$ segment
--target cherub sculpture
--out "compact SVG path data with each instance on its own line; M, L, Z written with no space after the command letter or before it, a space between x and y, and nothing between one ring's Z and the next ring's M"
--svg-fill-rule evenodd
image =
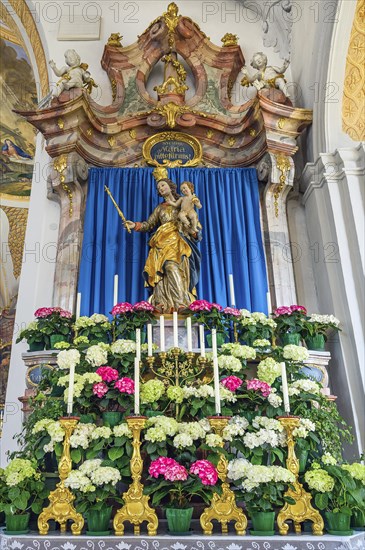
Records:
M241 70L244 76L241 81L241 86L248 86L252 84L258 91L264 88L277 88L281 90L286 97L290 97L284 74L289 65L289 60L285 59L282 67L267 66L267 56L262 52L256 52L253 56L251 62L251 66L258 70L254 75L250 76L247 68L245 65Z
M178 216L179 221L184 225L182 226L188 227L192 233L197 233L201 227L200 222L199 224L198 216L195 210L195 205L198 209L202 208L199 198L195 195L194 190L194 184L188 181L184 181L181 185L180 189L184 196L179 198L175 201L165 201L169 204L175 207L180 207L180 210Z
M58 69L54 61L51 59L49 63L56 76L61 77L57 83L56 88L40 101L37 108L44 108L53 98L57 98L63 91L75 88L86 88L89 94L91 92L92 88L97 86L91 76L86 63L81 63L81 59L75 50L69 49L64 53L66 65Z

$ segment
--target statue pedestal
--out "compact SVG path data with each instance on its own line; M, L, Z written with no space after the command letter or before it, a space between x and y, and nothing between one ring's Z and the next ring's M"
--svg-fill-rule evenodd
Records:
M187 339L186 316L180 315L178 317L178 347L184 351L188 351ZM171 315L164 315L165 335L165 349L168 350L174 346L173 333L173 319ZM192 325L192 343L193 351L200 351L199 332L199 325ZM153 343L157 345L160 349L160 320L158 317L156 325L153 325Z

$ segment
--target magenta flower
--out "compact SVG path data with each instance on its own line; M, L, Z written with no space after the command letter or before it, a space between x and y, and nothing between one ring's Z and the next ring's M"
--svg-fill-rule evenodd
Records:
M135 390L135 385L133 380L127 377L124 377L116 381L114 387L120 391L120 393L134 394Z
M112 307L111 314L114 316L121 314L125 314L131 312L133 312L133 305L127 302L117 303L113 308Z
M307 310L304 306L298 305L291 305L290 308L291 312L293 312L297 311L304 314L305 315L307 315Z
M214 308L218 310L218 311L222 311L222 309L223 309L221 305L214 303L211 304L213 310Z
M189 309L192 311L198 311L196 312L203 311L208 311L208 312L212 310L213 304L205 300L196 300L189 305Z
M261 381L257 379L251 379L246 382L248 391L249 390L260 391L264 397L268 397L270 395L271 391L271 386L265 382Z
M151 463L148 471L151 476L156 478L160 475L164 475L167 468L176 465L180 466L178 462L171 458L161 456L153 461Z
M101 377L104 382L110 382L118 379L119 375L118 371L117 370L113 368L108 366L103 366L105 367L99 367L96 371L97 374Z
M105 383L106 382L100 382L93 385L93 392L97 397L101 398L107 393L109 388L108 387Z
M40 318L45 318L51 315L52 313L52 308L43 307L38 309L37 309L34 314L35 317Z
M218 474L216 469L214 465L210 461L206 460L197 460L191 465L190 469L190 473L197 475L200 479L203 485L215 485L218 480Z
M176 462L177 463L167 467L165 471L164 476L165 480L170 481L183 481L187 480L188 476L188 472L185 467L181 465Z
M236 317L240 317L241 315L240 310L235 308L230 307L226 307L225 309L224 307L223 313L227 315L231 315Z
M155 307L148 302L146 301L141 301L134 304L133 309L135 311L146 311L153 312Z
M282 306L274 310L273 314L276 316L285 315L291 315L292 311L290 307L284 306Z
M232 375L225 378L221 380L221 384L226 388L233 392L234 392L243 384L243 380L236 376Z

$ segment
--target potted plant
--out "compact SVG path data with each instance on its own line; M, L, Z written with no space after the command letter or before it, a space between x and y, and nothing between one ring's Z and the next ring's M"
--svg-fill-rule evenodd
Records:
M212 343L211 330L216 328L217 334L217 346L219 347L224 343L229 331L229 321L227 316L223 314L223 308L219 304L211 303L206 300L196 300L189 305L189 311L194 313L192 316L196 323L203 325L210 333L206 335L207 343L211 347Z
M70 341L72 331L73 317L72 313L59 307L44 307L36 310L34 314L38 321L38 326L40 330L46 337L46 341L49 345L50 349L54 349L54 344L61 341Z
M108 366L102 366L97 369L96 373L101 377L101 381L94 384L92 390L95 402L96 397L98 409L102 411L104 423L112 427L121 422L123 415L129 415L133 412L135 387L134 382L130 377L120 377L118 370Z
M115 305L110 313L114 316L113 324L114 334L114 338L124 338L136 340L135 332L137 328L142 329L149 323L153 324L156 322L153 313L155 309L148 301L140 301L133 305L127 302L120 303ZM141 332L141 342L145 341L145 332Z
M305 306L295 305L290 306L283 306L276 309L273 313L276 325L276 335L280 338L282 345L290 344L299 345L303 329L303 324L306 318L307 312Z
M16 343L18 343L25 338L29 347L28 352L38 351L42 351L45 347L46 343L46 338L44 333L40 329L39 324L37 320L36 320L29 323L27 327L20 332L19 336L16 340Z
M295 500L285 495L289 485L295 481L295 475L286 469L280 466L273 466L255 465L242 458L238 458L229 462L228 469L228 476L234 483L238 489L237 494L244 500L253 525L252 535L257 536L265 536L274 535L275 509L283 506L284 502L295 504Z
M302 334L308 349L323 351L327 340L327 332L331 329L338 331L340 330L339 325L340 323L338 319L332 315L327 315L313 314L306 318L303 323L303 329Z
M152 495L152 505L155 506L161 504L166 510L166 517L170 534L189 534L190 525L193 509L190 502L193 497L199 497L206 503L210 503L213 493L216 489L216 485L218 481L218 475L215 467L209 460L198 460L191 464L188 468L171 458L162 456L152 461L149 468L149 476L148 480L150 484L145 486L144 492L148 495ZM156 478L163 478L156 482Z
M304 479L308 486L314 497L314 501L318 509L323 511L327 526L327 531L331 534L347 536L352 534L350 527L351 516L354 509L364 505L361 502L361 494L358 493L356 483L350 472L343 466L336 464L336 460L332 457L324 455L322 458L322 465L316 462L312 463L312 467L304 474Z
M26 534L29 530L28 528L30 516L30 510L39 515L43 507L44 502L47 497L49 492L45 485L44 479L33 462L27 459L15 458L7 465L5 469L0 469L0 512L5 512L6 524L6 529L8 534Z
M111 517L113 502L122 502L118 495L116 485L121 478L120 472L115 468L108 466L103 466L103 461L99 459L86 460L77 470L71 471L65 481L65 486L70 488L75 497L75 507L78 512L86 516L88 527L87 534L94 536L105 536L110 534L109 525Z
M240 341L244 342L251 346L255 340L268 340L272 342L276 326L276 322L272 319L268 317L263 313L259 312L255 312L251 313L247 310L244 309L240 311L240 317L237 322L237 330Z
M78 318L75 322L73 326L74 331L76 332L78 336L86 337L88 340L90 345L96 344L100 342L108 343L110 339L111 333L111 324L106 316L101 314L94 314L90 317L84 316Z
M342 468L348 471L354 480L356 485L354 493L356 497L354 507L352 508L351 527L357 530L362 530L365 526L365 464L357 462L350 464L343 464Z

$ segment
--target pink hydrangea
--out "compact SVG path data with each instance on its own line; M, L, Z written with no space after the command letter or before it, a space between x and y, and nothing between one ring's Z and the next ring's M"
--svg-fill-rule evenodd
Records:
M115 369L111 367L107 366L102 366L104 367L99 367L96 371L97 374L101 377L104 382L110 382L118 379L119 375L118 371Z
M210 461L206 460L197 460L191 465L190 469L190 473L197 475L201 479L202 484L207 485L215 485L218 480L218 474L216 469L214 465Z
M196 312L202 311L206 311L210 312L212 310L213 304L205 300L196 300L189 305L189 309L192 311L198 311Z
M223 313L227 315L231 315L236 317L240 317L241 315L240 310L235 308L230 307L226 307L225 309L224 307Z
M185 467L181 465L176 462L177 463L167 467L165 471L164 476L165 480L170 481L185 481L188 477L188 472Z
M121 393L134 394L135 390L135 385L133 380L127 377L124 377L116 381L114 387L120 391Z
M155 307L148 302L146 301L141 301L134 304L133 309L135 311L146 311L153 312Z
M45 318L51 315L52 313L52 308L43 307L38 309L37 309L34 314L35 317L40 318Z
M298 312L305 314L303 315L307 315L307 310L304 306L298 305L291 305L290 308L291 312L300 311Z
M243 384L243 380L236 376L232 375L225 378L221 380L221 384L228 389L233 392L234 392Z
M133 312L133 305L127 302L117 303L113 308L112 307L111 314L114 316L121 314L125 314L131 312Z
M106 382L100 382L93 385L93 392L97 397L101 398L107 393L109 388L108 387L105 383Z
M223 307L222 309L222 306L216 303L212 303L211 306L213 310L214 308L218 310L218 311L222 311Z
M50 316L55 313L59 315L61 317L67 318L71 318L72 317L72 313L60 307L51 307L49 308L40 308L35 311L34 315L38 318L46 318Z
M177 465L179 466L178 462L171 458L161 456L153 461L151 463L148 471L149 471L150 476L157 478L160 475L164 475L167 468Z
M268 397L270 395L271 391L271 386L265 382L261 381L257 379L251 379L246 382L248 391L249 390L260 391L264 397Z
M282 306L274 310L273 314L276 316L287 315L291 315L292 311L290 307L284 306Z

